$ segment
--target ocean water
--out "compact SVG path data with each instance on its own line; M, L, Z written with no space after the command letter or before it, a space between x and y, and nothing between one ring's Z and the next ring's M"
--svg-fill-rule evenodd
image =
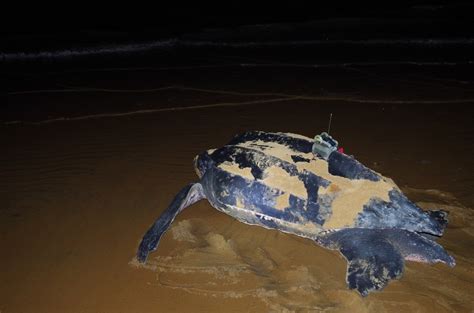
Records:
M111 26L94 29L83 27L57 29L41 29L15 32L3 34L4 39L0 45L0 60L2 64L25 63L32 64L42 62L49 64L57 62L70 62L77 59L88 60L101 57L101 63L127 59L128 63L140 63L131 56L148 56L146 63L156 57L155 63L169 64L174 55L181 56L192 59L194 55L202 57L214 53L260 55L294 58L293 62L302 56L313 61L326 62L408 61L457 62L471 61L474 38L471 33L472 21L464 10L459 10L456 15L416 14L384 17L380 16L353 18L330 18L310 20L245 24L244 20L230 22L213 25L187 24L180 25L178 21L167 26L134 27L129 22L129 29ZM173 59L180 64L191 63L186 59Z

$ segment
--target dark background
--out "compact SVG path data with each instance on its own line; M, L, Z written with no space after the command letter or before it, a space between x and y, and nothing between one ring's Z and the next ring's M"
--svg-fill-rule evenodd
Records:
M135 109L134 97L125 105L104 101L100 105L62 100L63 92L57 94L59 103L52 105L51 91L80 86L109 87L113 89L151 89L168 84L189 85L208 83L213 89L219 81L224 89L246 84L251 78L260 77L259 83L268 82L268 89L293 85L299 88L308 84L308 90L315 92L308 82L316 79L310 69L319 66L337 68L321 76L322 81L339 85L341 69L345 78L366 70L365 66L377 66L384 74L369 75L377 83L377 76L394 75L403 82L409 74L459 81L463 84L471 81L474 50L474 5L469 1L382 1L375 4L357 1L347 2L300 1L292 3L224 1L218 3L177 1L169 2L156 1L151 3L128 2L124 3L74 2L50 3L7 3L3 5L0 33L0 77L2 96L2 120L30 120L26 113L35 112L34 119L43 119L49 116L79 115L107 111L125 111ZM34 101L17 92L44 90L44 102L37 102L39 96L34 95ZM276 82L277 77L295 78L291 81Z
M193 30L200 27L217 27L259 23L297 22L318 19L360 17L358 18L425 18L472 19L474 4L469 1L382 1L375 3L330 1L331 3L319 1L305 1L286 3L264 2L222 1L212 4L204 2L174 1L170 3L157 1L146 3L112 3L108 4L80 2L51 4L45 3L28 4L18 5L9 11L5 11L5 18L10 18L13 23L7 28L2 28L1 33L35 33L43 31L73 31L85 29L138 30L145 28L167 28L179 30Z
M3 8L2 27L0 31L3 38L0 48L0 52L16 52L58 48L75 48L75 42L79 45L109 42L123 42L181 37L190 33L194 34L210 28L231 28L241 25L322 22L331 24L321 24L317 30L300 29L287 38L324 39L328 40L345 38L358 39L383 38L471 38L473 22L474 5L469 1L413 1L409 2L389 1L382 1L375 4L357 1L347 2L336 1L329 4L325 2L305 1L283 4L264 2L221 1L216 4L201 2L174 1L170 3L156 1L147 3L132 2L120 3L109 3L67 2L51 4L47 3L19 3L11 7L7 3ZM266 40L261 34L253 34L252 41ZM232 39L232 35L228 34L221 39ZM368 27L363 25L368 21L372 21Z

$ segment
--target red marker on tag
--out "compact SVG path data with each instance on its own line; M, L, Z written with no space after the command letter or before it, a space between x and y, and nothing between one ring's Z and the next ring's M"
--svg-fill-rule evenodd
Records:
M337 149L337 151L344 154L344 149L345 148L341 147Z

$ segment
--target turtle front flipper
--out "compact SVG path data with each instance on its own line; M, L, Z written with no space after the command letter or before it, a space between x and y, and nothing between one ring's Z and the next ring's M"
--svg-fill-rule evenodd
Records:
M431 263L442 262L454 267L454 259L438 244L416 233L400 229L371 229L353 228L330 233L318 239L319 244L331 249L338 249L348 262L347 275L346 279L350 289L355 289L363 296L367 296L371 291L383 289L392 279L397 279L403 274L404 260L417 261Z
M178 214L185 208L202 199L205 197L201 183L194 183L186 186L177 194L167 209L166 209L145 234L140 244L137 254L138 262L145 263L149 253L155 251L160 239Z

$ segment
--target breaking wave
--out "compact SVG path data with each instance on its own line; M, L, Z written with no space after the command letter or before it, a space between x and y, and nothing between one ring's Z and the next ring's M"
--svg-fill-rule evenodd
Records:
M389 39L347 40L343 39L329 40L266 40L262 41L234 40L190 40L174 38L172 39L134 43L118 44L107 44L88 47L75 48L55 49L40 51L26 51L0 52L0 61L6 62L53 59L65 59L88 56L124 55L142 52L155 51L163 51L181 48L209 48L213 47L224 48L260 48L283 47L311 47L315 48L328 46L331 47L335 46L374 47L438 47L461 46L470 46L474 44L474 38L442 39Z

